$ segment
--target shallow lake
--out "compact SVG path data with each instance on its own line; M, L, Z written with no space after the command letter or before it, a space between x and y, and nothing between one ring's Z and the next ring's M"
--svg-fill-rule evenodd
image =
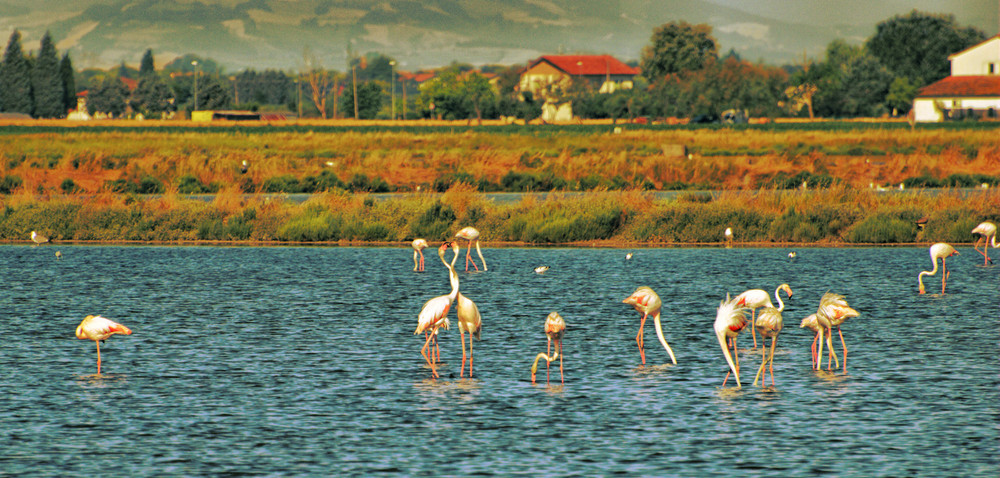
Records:
M448 275L432 247L426 250L427 272L415 273L408 248L285 247L123 247L56 245L0 247L4 341L0 346L0 474L41 476L302 475L468 475L787 476L998 476L1000 421L997 332L1000 325L1000 266L982 267L982 256L966 246L951 260L947 294L940 296L940 274L926 279L929 295L917 295L917 272L931 268L927 248L802 248L791 262L787 249L703 248L636 249L630 262L622 249L546 248L484 248L489 272L460 273L462 292L477 303L483 316L482 340L475 344L474 379L459 377L461 350L453 311L451 330L441 332L441 379L433 379L419 352L424 338L413 334L424 301L449 292ZM716 308L724 297L753 287L773 291L782 281L792 285L774 363L776 387L751 386L761 356L746 332L739 338L742 388L720 387L728 367L712 331ZM848 349L847 373L810 368L812 333L798 327L827 290L842 294L862 314L842 326ZM671 366L649 320L645 326L646 366L641 366L635 341L640 315L621 301L639 285L651 285L663 299L663 329L679 363ZM544 318L555 309L569 324L564 340L565 384L560 384L557 366L547 386L543 367L534 386L528 370L535 355L545 349ZM74 329L86 314L100 314L132 327L132 336L113 336L101 346L103 376L96 376L96 345L74 337ZM532 270L541 264L552 268L542 276Z

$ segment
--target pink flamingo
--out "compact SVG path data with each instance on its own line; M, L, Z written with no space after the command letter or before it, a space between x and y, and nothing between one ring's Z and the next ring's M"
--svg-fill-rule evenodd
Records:
M930 271L923 271L918 275L919 293L925 295L925 288L922 280L924 275L936 275L938 268L938 264L937 260L941 258L942 274L942 287L941 294L945 294L946 280L949 274L946 264L946 259L951 256L960 254L955 248L946 243L936 243L930 247L929 253L933 264L933 269Z
M762 361L760 369L755 378L754 385L756 385L759 377L763 372L764 378L763 386L766 381L766 376L765 365L767 365L772 377L772 386L774 386L773 362L774 356L776 339L783 327L782 311L784 310L785 305L778 294L778 290L784 289L791 298L792 292L790 288L787 284L782 284L775 292L775 296L779 304L779 308L769 307L764 307L756 319L756 324L762 336ZM766 357L764 340L769 337L771 338L771 350L769 359Z
M413 335L424 333L427 338L421 352L430 368L434 377L439 377L436 367L437 360L433 358L433 349L428 356L428 349L436 336L440 328L449 329L448 312L456 299L459 291L459 285L457 274L450 273L449 277L452 289L450 294L432 298L426 302L418 316L418 325ZM451 266L444 260L444 252L451 244L446 242L438 248L438 254L445 266L451 271Z
M662 302L658 295L650 287L644 286L640 286L628 297L621 302L633 305L636 310L641 313L640 326L636 339L639 348L642 364L645 365L644 346L644 323L648 316L653 315L655 328L658 338L667 351L671 358L673 364L677 363L673 352L664 337L661 324L661 312Z
M412 247L414 251L413 257L414 259L414 271L425 271L424 257L422 251L422 250L428 247L428 244L426 240L421 238L416 238L412 243Z
M100 342L107 339L114 334L131 335L132 331L127 327L114 321L98 315L87 315L76 329L75 335L79 339L87 339L95 341L97 348L97 374L100 375L101 369Z
M978 234L982 236L976 241L974 248L984 256L984 265L988 265L992 263L992 261L988 256L988 249L991 245L995 248L1000 247L1000 243L997 243L997 227L993 222L985 221L972 230L972 234ZM978 247L980 242L984 242L984 247L982 251L979 251Z
M741 388L738 357L736 345L736 339L738 335L746 326L745 308L738 306L735 300L730 300L728 293L726 300L722 301L717 311L717 315L714 325L714 330L730 369L727 374L722 385L724 388L730 374L734 372L739 389ZM732 339L733 355L730 354L727 339Z
M843 369L846 374L846 357L847 353L846 344L843 338L840 326L848 317L858 317L859 313L854 309L849 306L844 296L828 292L822 296L819 307L816 314L818 324L826 330L826 339L829 352L834 360L840 365L836 354L833 350L832 339L832 327L836 326L842 342L842 346L844 353ZM817 369L821 367L823 345L821 336L818 355L817 353ZM828 371L832 365L828 359Z
M471 256L471 250L473 241L475 241L476 250L484 266L484 271L488 270L487 266L479 245L479 239L480 233L475 227L465 227L459 231L455 236L459 238L470 242L467 249L466 264L466 270L467 272L470 260L477 271L479 270Z
M546 353L539 353L536 357L531 368L531 379L533 384L535 383L538 361L545 358L547 369L547 384L549 380L549 364L557 359L560 361L560 378L562 383L564 383L563 372L562 349L561 341L566 329L566 325L563 318L557 312L553 311L547 317L545 323L545 330L548 340ZM550 356L550 348L555 342L555 353Z
M469 299L463 294L460 291L457 296L457 303L456 310L457 314L463 353L462 366L460 377L464 374L466 355L464 333L469 333L469 352L468 356L470 377L472 377L473 371L473 337L476 340L481 340L481 316L477 306L473 301ZM450 278L457 282L458 278L454 265L460 252L460 247L457 242L452 242L452 247L454 254L453 258L449 267Z
M764 307L774 308L766 291L761 289L751 289L743 292L735 297L738 306L751 309L751 329L754 342L754 348L757 348L755 325L755 312L757 308ZM781 302L778 292L783 289L790 298L792 293L789 285L786 283L781 285L776 289L774 294L779 303Z
M822 337L824 329L819 324L816 314L811 314L802 320L800 328L807 328L811 330L815 333L814 340L811 347L811 365L813 369L817 369L817 341Z

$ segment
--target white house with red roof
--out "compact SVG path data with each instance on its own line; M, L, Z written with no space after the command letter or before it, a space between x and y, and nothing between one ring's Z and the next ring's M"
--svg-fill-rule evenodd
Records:
M913 109L913 116L916 122L937 122L971 117L997 119L1000 114L1000 34L984 42L947 57L951 63L951 75L941 80L920 89L914 100Z
M531 62L521 75L519 84L521 93L530 92L536 99L544 100L542 119L546 121L568 121L573 118L571 102L562 100L563 96L573 82L585 81L602 93L611 93L620 89L632 89L634 77L641 72L638 68L631 67L609 55L545 55Z

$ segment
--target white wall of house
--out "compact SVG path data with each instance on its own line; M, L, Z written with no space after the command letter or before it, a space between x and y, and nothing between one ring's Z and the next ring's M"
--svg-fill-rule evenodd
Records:
M913 109L915 122L939 122L944 120L944 113L940 108L949 109L972 109L976 110L995 109L1000 110L1000 98L954 98L950 99L932 98L915 98Z
M984 75L1000 75L1000 35L980 44L950 56L951 64L951 76Z
M918 98L914 100L913 110L914 118L915 122L939 122L943 120L943 114L935 105L935 99L929 98Z

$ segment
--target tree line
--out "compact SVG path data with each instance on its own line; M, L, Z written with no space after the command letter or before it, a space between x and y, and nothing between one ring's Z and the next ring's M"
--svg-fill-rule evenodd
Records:
M77 105L76 94L86 89L89 113L101 112L116 117L139 114L149 117L166 117L185 109L246 109L258 111L293 111L304 116L346 118L429 118L478 120L506 116L531 120L539 115L544 101L572 101L575 114L583 118L675 117L715 120L727 109L756 117L790 116L840 118L906 114L919 88L949 75L949 55L986 40L986 35L978 29L957 25L954 16L914 11L879 22L873 35L859 46L837 39L828 45L822 57L780 67L747 61L733 50L721 55L710 25L670 22L655 28L637 63L642 71L631 89L599 94L599 86L580 81L541 99L518 88L523 65L489 65L476 69L472 65L455 63L433 72L433 78L418 84L414 75L397 71L395 59L379 53L352 56L345 72L325 68L308 49L303 52L304 67L297 72L247 70L228 76L213 60L185 54L155 71L152 50L144 52L138 71L123 64L108 71L92 69L76 72L67 53L60 59L48 31L43 37L37 54L22 52L19 31L12 32L0 68L0 112L18 112L40 118L60 118Z

